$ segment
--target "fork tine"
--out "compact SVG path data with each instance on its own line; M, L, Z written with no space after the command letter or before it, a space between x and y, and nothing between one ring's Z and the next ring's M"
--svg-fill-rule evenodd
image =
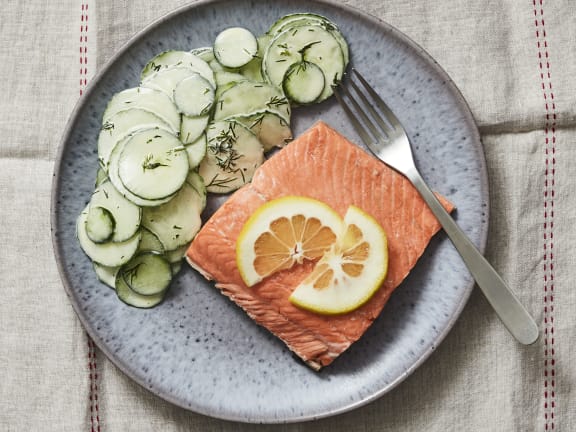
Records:
M353 79L348 80L353 88L362 101L365 107L370 113L372 117L384 132L389 136L393 129L386 122L382 117L382 114L378 113L374 107L372 102L368 98L365 93L359 87ZM373 130L372 130L375 134L377 133Z
M373 138L366 131L361 122L358 118L346 103L341 95L339 90L344 88L341 86L335 86L333 89L336 98L343 109L348 116L352 124L361 138L366 144L373 143Z
M385 103L382 99L370 85L365 79L357 70L353 68L352 71L372 98L392 127L392 129L398 129L399 121L395 115L389 107Z
M362 108L358 102L351 93L345 86L341 86L341 90L349 100L357 114L361 119L363 124L367 126L370 130L375 138L379 138L382 134L378 130L371 119L370 119L366 113L366 110Z

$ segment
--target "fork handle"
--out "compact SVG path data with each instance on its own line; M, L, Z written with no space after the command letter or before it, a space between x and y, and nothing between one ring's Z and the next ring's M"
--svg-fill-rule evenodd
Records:
M504 281L451 217L427 185L417 170L413 169L407 172L406 176L410 179L438 220L464 261L479 287L501 320L512 335L522 344L529 345L533 343L538 339L539 333L538 327L533 319Z

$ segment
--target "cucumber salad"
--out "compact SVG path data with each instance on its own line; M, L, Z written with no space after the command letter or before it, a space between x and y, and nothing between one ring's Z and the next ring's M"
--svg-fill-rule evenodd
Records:
M154 307L163 300L173 277L179 270L188 246L201 227L201 215L206 205L207 193L224 194L232 192L250 181L255 171L272 149L282 147L292 139L290 124L292 108L320 102L332 96L332 88L342 77L349 60L348 45L335 24L325 17L309 13L294 13L280 18L261 36L241 27L230 27L220 32L210 47L200 47L185 51L164 51L153 58L142 68L139 86L118 92L110 100L103 114L101 130L98 137L98 169L94 193L77 219L77 235L81 248L91 260L99 280L115 289L119 298L129 305L142 308Z

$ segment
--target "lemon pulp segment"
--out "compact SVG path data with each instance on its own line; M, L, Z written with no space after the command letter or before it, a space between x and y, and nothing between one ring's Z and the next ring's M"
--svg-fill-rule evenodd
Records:
M314 260L319 258L331 247L342 228L343 222L339 215L325 203L306 197L286 196L268 202L262 206L248 219L239 235L236 246L237 264L243 280L248 286L252 286L271 274L291 267L297 263L301 263L305 260Z

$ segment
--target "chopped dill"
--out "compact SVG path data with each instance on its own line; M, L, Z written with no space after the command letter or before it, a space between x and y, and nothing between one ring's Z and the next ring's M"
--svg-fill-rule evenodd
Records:
M152 162L154 158L154 154L150 153L148 154L147 154L142 164L143 171L145 171L148 169L155 169L159 167L165 167L169 165L165 164L164 164L160 162Z
M218 178L218 174L216 174L206 186L206 187L210 187L212 186L226 188L226 187L230 187L229 184L235 180L235 177L227 177L220 179Z
M274 96L265 104L269 108L276 107L276 108L286 104L288 103L288 101L286 97Z
M114 131L114 127L115 127L113 122L110 122L109 120L104 123L103 124L101 129L103 130L110 131L110 134L112 134L113 129Z
M230 122L227 129L222 129L218 135L208 141L208 150L215 155L215 159L218 167L223 170L229 172L234 172L236 165L236 161L242 157L235 147L237 136L235 131L236 123Z
M306 51L307 50L313 46L317 44L321 43L321 41L314 41L307 44L299 50L297 51L302 55L304 55Z
M250 124L249 128L252 129L256 128L257 127L261 127L262 124L264 119L264 114L261 114L256 117L256 119Z
M138 277L138 273L140 266L144 263L140 262L131 267L127 268L124 272L124 276L129 284L129 285L133 285L134 279Z

